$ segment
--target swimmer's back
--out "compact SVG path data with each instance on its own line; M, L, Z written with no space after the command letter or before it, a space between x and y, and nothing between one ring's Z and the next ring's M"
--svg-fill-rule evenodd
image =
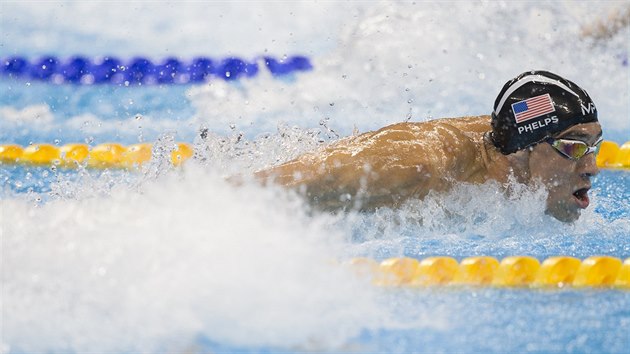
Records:
M445 190L455 181L466 181L483 166L478 148L484 133L490 130L490 116L439 119L426 122L409 122L393 124L372 132L346 138L314 152L306 154L286 163L258 173L257 177L284 185L299 188L324 208L337 208L359 199L360 209L394 205L412 196L421 198L430 190Z

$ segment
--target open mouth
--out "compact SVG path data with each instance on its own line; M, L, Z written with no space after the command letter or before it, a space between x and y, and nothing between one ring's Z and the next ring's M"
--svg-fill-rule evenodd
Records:
M575 198L579 207L583 209L587 207L588 207L589 203L590 203L588 195L589 188L581 188L574 192L573 195Z

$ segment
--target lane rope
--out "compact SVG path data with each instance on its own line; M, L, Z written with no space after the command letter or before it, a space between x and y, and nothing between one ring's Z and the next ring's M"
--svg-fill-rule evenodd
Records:
M607 256L592 256L582 260L574 257L562 256L549 257L541 263L538 259L528 256L509 256L500 261L493 257L483 256L465 258L460 262L453 258L440 256L420 259L405 257L390 258L380 262L367 258L354 258L344 263L360 276L369 278L374 285L388 287L462 286L479 286L537 288L557 288L570 287L575 288L600 287L630 290L630 257L623 261L619 258Z
M630 169L630 141L627 142L620 146L616 143L611 141L603 141L597 154L596 160L597 166L601 168L622 169Z
M153 145L149 143L134 144L126 146L116 143L106 143L91 147L86 144L73 143L60 146L42 143L44 144L34 144L24 147L14 144L0 145L0 164L40 165L38 166L53 165L69 168L84 166L95 168L132 168L137 167L151 160L153 153ZM630 141L620 146L615 142L603 141L596 159L599 168L630 170ZM179 165L194 155L194 148L190 144L178 142L172 153L171 162L175 165Z
M80 166L91 168L115 168L132 169L137 168L150 161L153 156L153 144L143 143L126 146L116 143L105 143L91 147L86 144L79 144L71 143L60 147L49 144L35 144L24 147L17 145L0 145L0 164L16 164L36 166L58 166L64 168L76 168ZM170 162L177 167L193 156L194 152L192 145L180 142L175 144L170 152Z
M65 59L52 56L46 56L32 60L26 57L16 56L3 58L0 72L4 77L42 81L58 84L66 83L79 85L110 84L124 86L157 85L200 83L216 78L231 81L244 77L253 77L259 73L259 62L262 62L273 76L279 76L288 75L296 72L313 70L313 67L308 57L296 55L279 59L268 56L260 57L250 61L245 59L234 57L229 57L219 60L203 57L196 57L189 61L185 61L174 57L170 57L154 63L149 58L141 57L124 60L111 56L90 59L83 56L73 56Z

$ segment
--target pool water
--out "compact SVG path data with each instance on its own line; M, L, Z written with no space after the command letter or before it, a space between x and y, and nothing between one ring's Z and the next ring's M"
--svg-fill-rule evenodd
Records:
M241 57L307 55L315 69L277 78L262 70L256 77L230 82L215 80L199 85L169 85L142 87L60 85L0 77L0 143L35 144L154 142L160 148L181 140L195 145L198 156L179 169L155 159L138 171L0 165L2 284L0 353L273 352L390 352L394 353L509 352L553 353L626 352L630 345L630 292L611 289L379 288L339 264L356 256L373 258L447 256L453 257L530 255L541 260L553 255L630 257L630 172L604 169L593 181L590 206L574 224L564 224L544 214L545 190L518 186L512 196L505 196L496 184L462 185L445 194L433 194L395 210L385 208L369 213L326 214L313 210L297 195L277 187L262 187L248 180L238 188L225 181L225 176L248 174L345 136L400 121L487 114L502 83L530 67L558 72L584 86L597 104L605 139L622 143L630 140L630 107L627 28L601 41L581 36L583 27L625 5L621 3L560 2L556 3L401 3L143 3L9 2L0 7L1 56L73 55L163 58L169 56ZM199 139L199 131L208 128L208 140Z

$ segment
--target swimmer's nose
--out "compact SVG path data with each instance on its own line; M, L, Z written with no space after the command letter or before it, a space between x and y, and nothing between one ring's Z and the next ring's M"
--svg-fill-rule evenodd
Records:
M582 158L579 162L580 163L579 170L581 176L587 178L593 177L599 173L599 169L597 166L595 153L590 153Z

